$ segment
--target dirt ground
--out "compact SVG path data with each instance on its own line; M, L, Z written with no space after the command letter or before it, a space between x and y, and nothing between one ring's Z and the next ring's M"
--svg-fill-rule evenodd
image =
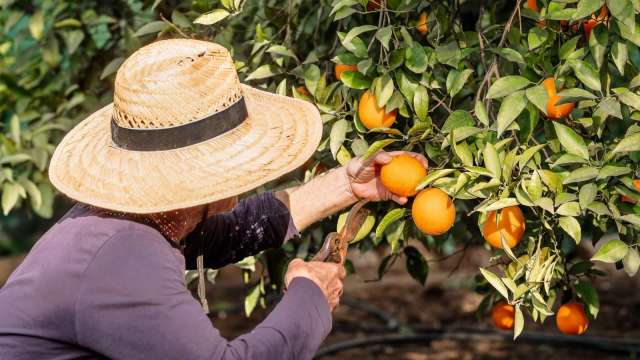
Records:
M330 360L345 359L424 360L477 359L636 359L640 354L597 350L588 345L600 343L602 338L640 342L640 280L638 276L631 279L622 272L606 266L598 267L611 272L606 281L597 284L600 291L601 310L597 320L592 323L587 333L579 339L588 341L587 345L577 345L565 342L555 326L553 317L542 326L527 318L523 336L516 342L511 341L511 333L495 331L488 318L477 320L475 311L482 298L471 289L473 276L489 257L485 249L477 248L468 250L458 270L449 276L458 263L458 257L453 257L445 261L430 263L430 275L426 286L422 287L409 277L399 261L381 281L372 282L365 280L375 278L379 255L373 252L362 254L351 252L350 256L358 271L357 275L349 277L345 284L345 299L335 312L333 330L321 349L346 341L384 336L394 339L403 334L419 334L433 330L442 331L453 335L433 340L424 339L402 344L373 344L338 352L320 358ZM268 310L260 310L247 319L236 307L236 311L223 311L212 314L212 322L226 337L231 338L248 331L268 314ZM228 305L243 298L244 289L238 287L239 274L232 269L222 273L212 291L217 299ZM397 326L387 329L388 324Z

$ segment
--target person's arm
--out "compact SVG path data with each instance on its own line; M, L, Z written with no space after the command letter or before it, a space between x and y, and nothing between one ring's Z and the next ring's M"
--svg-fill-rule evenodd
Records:
M165 243L151 232L137 231L124 236L114 237L107 242L85 272L76 306L76 335L78 344L109 358L118 359L269 359L311 359L331 328L331 318L329 305L323 291L316 283L308 278L296 277L290 282L286 294L265 320L252 331L231 341L225 340L212 325L199 304L185 288L179 255Z
M186 238L184 252L187 269L196 269L196 257L202 252L205 268L219 268L225 265L239 261L248 256L256 255L265 249L279 247L286 241L298 234L288 208L270 192L266 192L246 198L237 204L231 211L210 216L200 227Z
M366 199L371 201L392 200L402 204L406 203L407 198L394 195L382 185L378 172L379 167L391 161L392 157L401 154L412 156L419 160L427 168L428 164L427 160L423 155L410 152L397 151L395 152L379 152L366 161L359 158L352 159L346 167L341 167L319 176L300 186L294 187L279 192L275 194L290 210L291 216L297 230L301 232L308 226L353 204L359 199Z

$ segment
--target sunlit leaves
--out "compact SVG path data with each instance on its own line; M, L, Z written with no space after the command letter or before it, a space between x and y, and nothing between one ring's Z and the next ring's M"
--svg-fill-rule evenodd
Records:
M503 97L523 88L530 84L530 81L526 78L521 76L509 75L511 76L506 76L499 79L492 84L487 94L487 99L493 99Z
M600 261L608 263L614 263L623 259L626 255L628 251L628 247L625 243L618 239L613 239L601 246L591 259L593 261Z
M557 122L554 122L553 125L561 145L570 153L581 157L587 160L589 159L589 155L587 147L582 137L578 135L575 131L568 127Z

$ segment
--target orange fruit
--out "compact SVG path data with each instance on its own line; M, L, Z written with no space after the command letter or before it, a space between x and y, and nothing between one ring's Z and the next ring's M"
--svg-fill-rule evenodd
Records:
M621 197L621 201L633 204L634 204L637 202L632 199L624 195ZM637 179L633 180L633 183L637 191L640 192L640 179Z
M428 188L423 190L416 196L412 206L412 216L415 224L419 230L428 235L439 235L448 231L453 225L456 213L454 204L450 197L443 191L437 188Z
M555 105L560 99L559 95L554 95L549 97L547 104L547 117L550 119L555 120L563 118L569 115L576 105L573 103L566 103L559 105Z
M380 9L381 7L385 5L384 2L384 0L369 0L367 3L367 10L370 11L376 11Z
M428 33L427 18L427 14L426 12L422 12L419 17L417 27L418 30L422 35L426 35Z
M563 118L569 115L576 105L573 103L567 103L559 105L556 105L560 98L556 93L555 80L554 78L547 78L542 83L547 92L548 97L547 106L547 117L552 120L555 120Z
M523 213L517 205L499 210L499 218L496 222L497 211L490 211L483 226L482 233L486 241L495 248L502 248L501 233L505 239L509 248L515 247L520 241L525 229L525 223Z
M540 11L536 0L527 0L527 7L533 10L533 11L538 12Z
M561 332L567 335L578 335L582 334L587 330L589 323L582 304L575 302L571 302L561 306L556 315L556 325Z
M334 70L336 79L340 80L341 78L342 73L346 71L350 71L354 72L358 71L356 65L336 64L335 63Z
M595 19L592 18L592 19L587 20L583 25L584 32L586 37L589 38L590 36L590 34L593 28L599 24L599 22Z
M513 328L514 324L515 310L514 306L508 304L504 302L499 302L492 308L491 315L492 320L495 326L500 329L505 330L509 330Z
M299 87L297 87L296 90L301 94L308 96L310 96L310 94L306 88L307 87L301 86Z
M380 179L382 183L388 190L397 195L406 197L416 195L415 189L422 179L427 175L427 171L421 162L412 156L406 155L399 155L394 157L390 162L382 166L380 172Z
M368 90L363 93L360 99L358 107L358 113L360 120L364 126L368 129L383 127L390 128L395 121L397 113L397 109L389 113L385 113L384 108L378 107L376 101L376 97Z

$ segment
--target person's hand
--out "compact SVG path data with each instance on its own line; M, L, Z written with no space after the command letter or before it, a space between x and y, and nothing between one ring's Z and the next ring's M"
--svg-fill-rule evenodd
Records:
M313 261L308 262L298 259L294 259L289 263L287 271L285 275L285 287L288 287L291 281L297 277L304 277L314 282L321 290L325 296L331 309L334 310L338 304L343 291L343 280L346 274L343 266L339 264Z
M408 199L406 197L398 196L392 193L384 187L380 180L378 169L383 165L389 163L392 159L392 157L403 154L411 156L419 160L428 169L428 160L422 155L417 153L401 151L387 152L382 151L377 153L370 158L363 162L360 157L352 159L347 165L347 175L349 179L352 191L354 196L361 199L366 199L371 201L392 200L402 205L406 203Z

